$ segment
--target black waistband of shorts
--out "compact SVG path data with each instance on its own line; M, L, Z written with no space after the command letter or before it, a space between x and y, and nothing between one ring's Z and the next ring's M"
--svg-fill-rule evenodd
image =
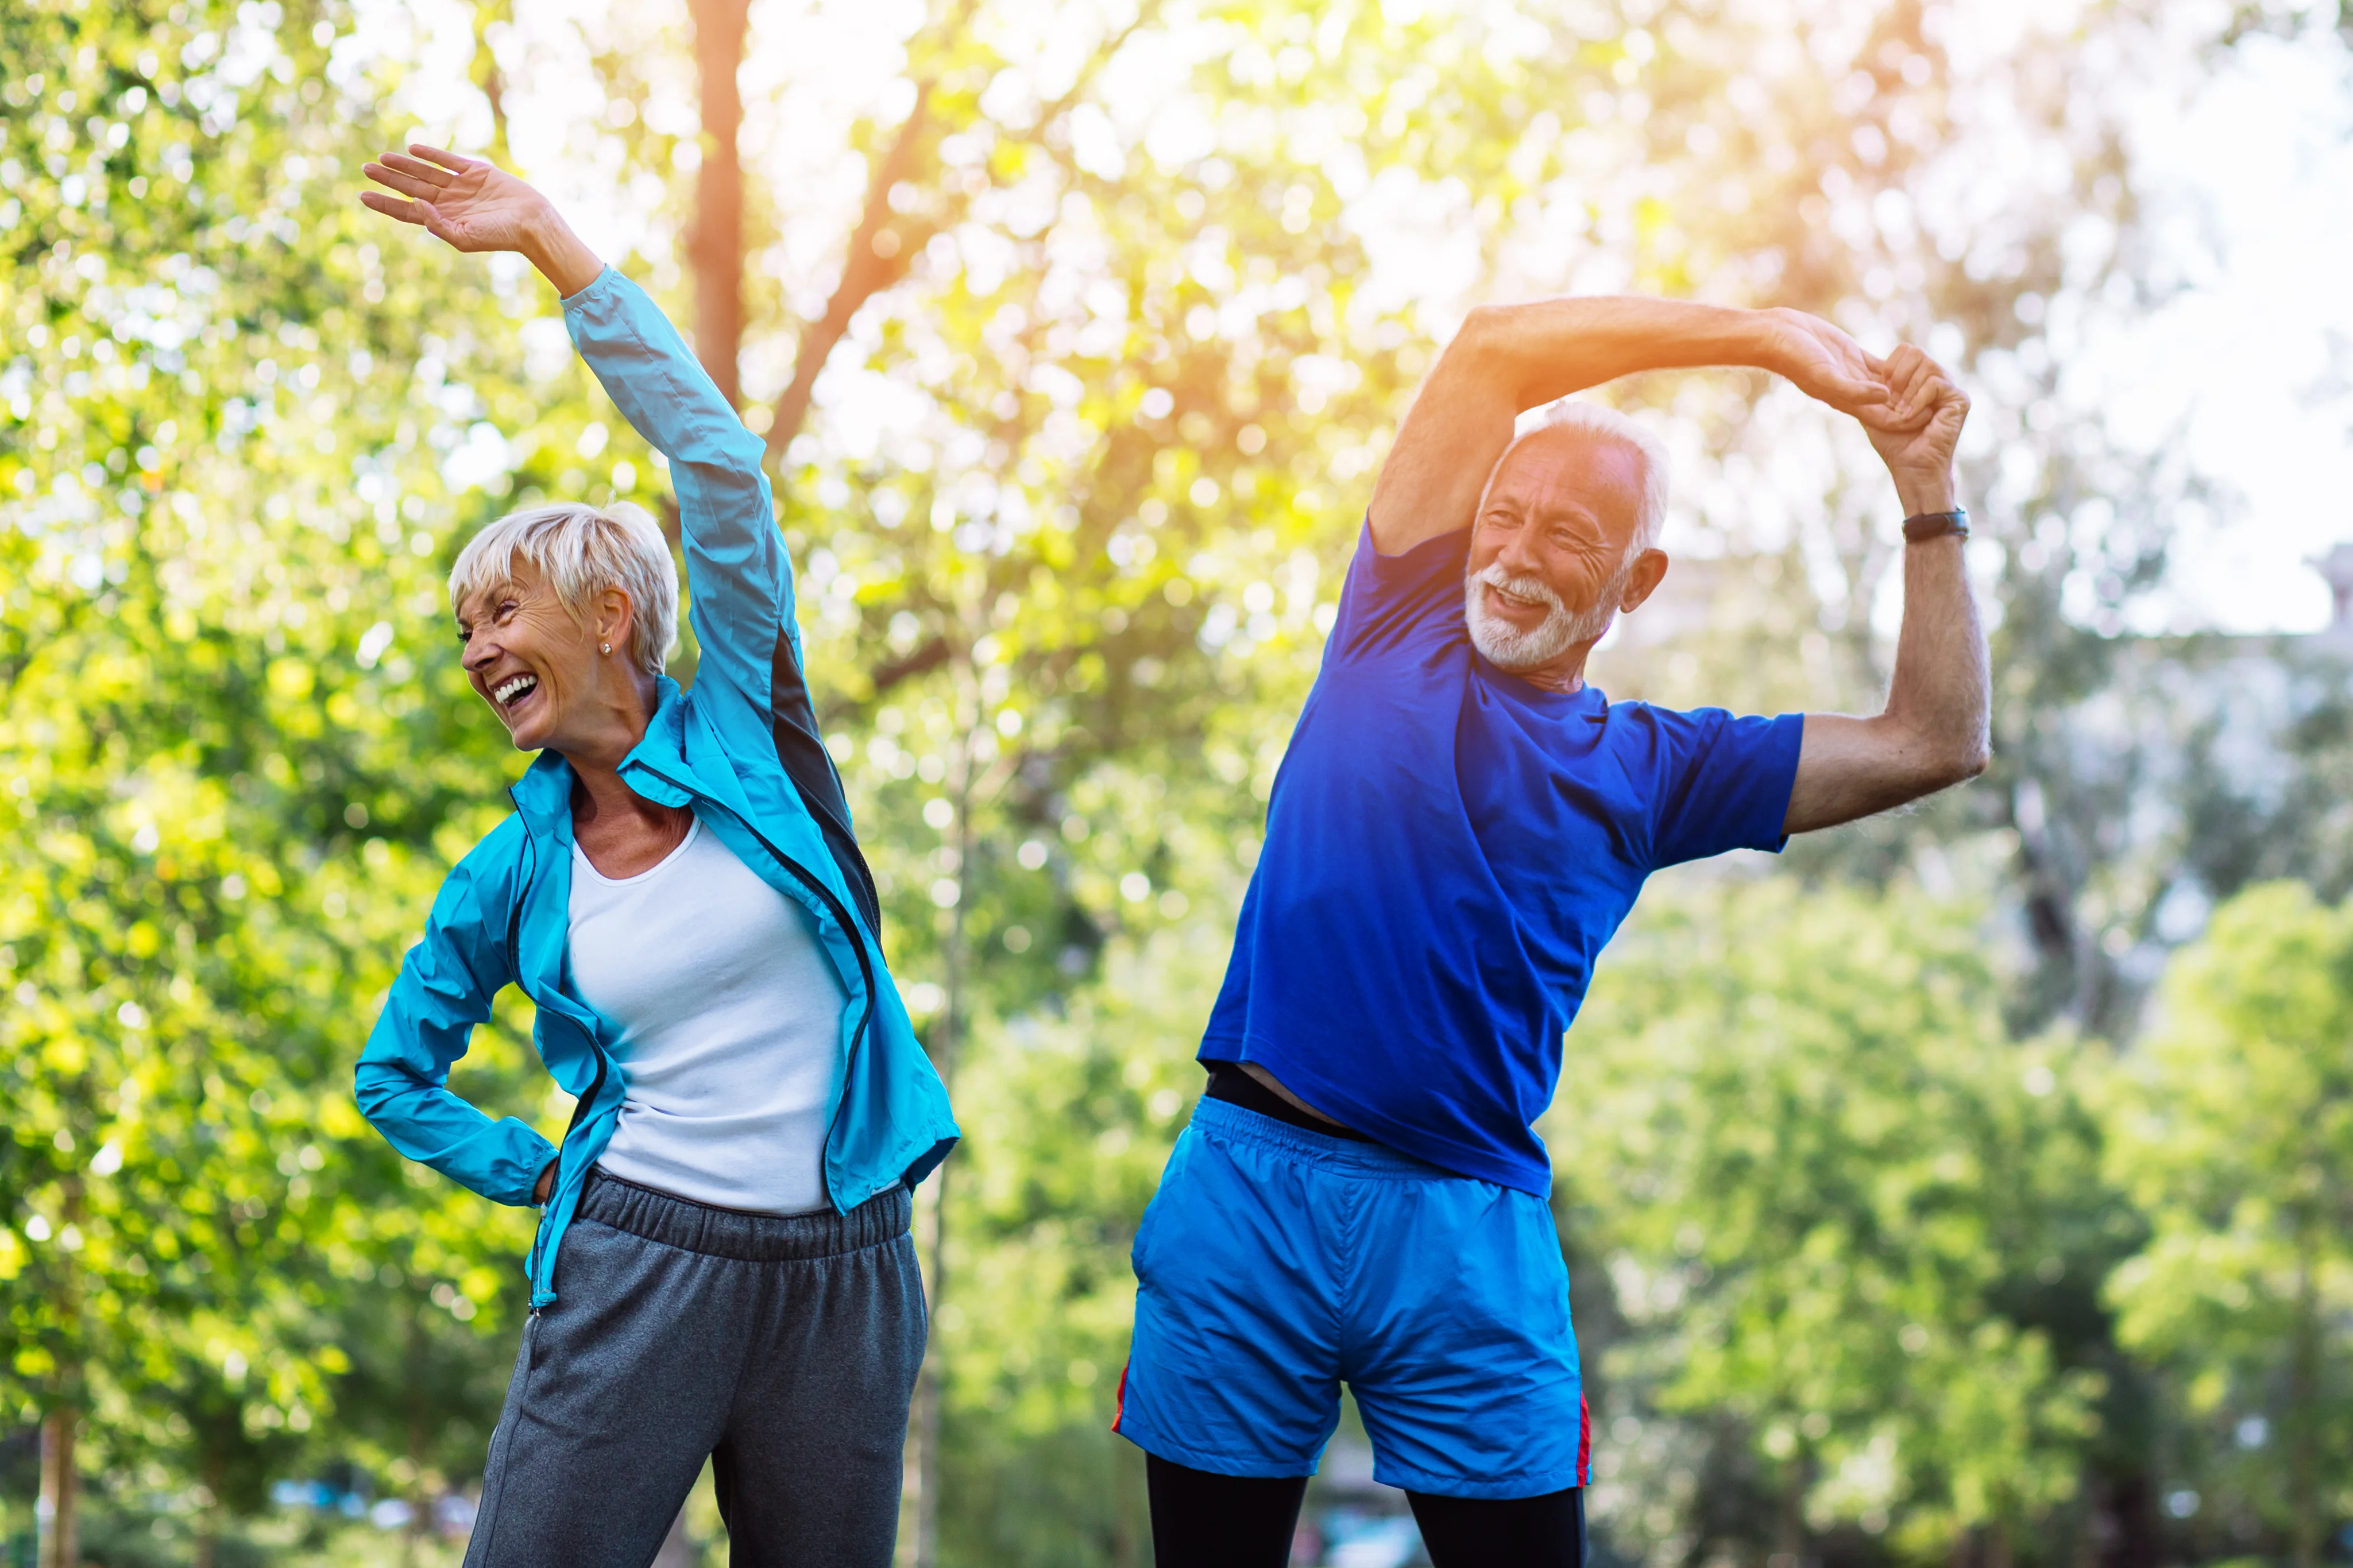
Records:
M843 1215L828 1209L797 1215L764 1214L709 1205L628 1181L597 1168L591 1171L575 1217L685 1250L753 1262L805 1260L849 1253L895 1239L912 1227L912 1195L903 1184L895 1185Z
M1358 1131L1299 1110L1235 1063L1219 1060L1209 1064L1209 1081L1204 1092L1206 1097L1229 1102L1293 1127L1345 1141L1371 1143L1378 1142Z

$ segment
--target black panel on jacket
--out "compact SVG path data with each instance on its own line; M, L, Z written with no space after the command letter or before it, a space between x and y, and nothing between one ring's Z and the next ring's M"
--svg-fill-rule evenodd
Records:
M817 824L871 933L880 942L879 900L872 874L852 833L842 784L833 761L820 739L807 686L793 652L789 636L781 628L772 659L772 731L778 758Z

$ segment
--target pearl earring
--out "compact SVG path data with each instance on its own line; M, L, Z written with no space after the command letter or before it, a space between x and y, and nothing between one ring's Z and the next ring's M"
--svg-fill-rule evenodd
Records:
M604 654L608 655L612 652L612 647L610 642L606 642L601 645L601 650Z

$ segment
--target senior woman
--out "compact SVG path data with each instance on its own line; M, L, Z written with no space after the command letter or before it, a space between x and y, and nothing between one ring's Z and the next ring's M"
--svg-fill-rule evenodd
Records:
M924 1306L910 1227L911 1191L957 1137L944 1089L913 1035L881 952L874 887L812 712L761 447L647 295L596 259L537 192L487 163L418 145L367 164L366 205L467 251L518 251L556 287L574 342L623 416L670 461L701 658L691 692L662 673L678 612L676 572L663 535L638 507L545 506L491 522L458 556L449 584L469 683L534 761L511 792L516 809L451 871L376 1023L355 1075L361 1109L398 1150L498 1203L543 1205L528 1267L532 1310L488 1465L468 1568L644 1568L709 1456L735 1563L884 1565L892 1558L908 1405L925 1340ZM495 1121L447 1089L448 1069L507 984L532 998L542 1061L577 1104L560 1146L513 1117Z

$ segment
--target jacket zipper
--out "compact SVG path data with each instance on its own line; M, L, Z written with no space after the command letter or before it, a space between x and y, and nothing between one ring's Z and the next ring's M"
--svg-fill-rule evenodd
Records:
M609 1064L606 1054L592 1037L584 1030L596 1061L596 1072L587 1091L577 1100L565 1132L557 1142L558 1158L593 1106L607 1077ZM519 913L511 921L507 940L510 973L519 984L522 980L519 948L521 918ZM543 1236L536 1233L525 1270L535 1294L538 1288L538 1265ZM526 830L526 841L533 858L533 864L522 879L527 887L535 874L538 848L535 837ZM551 1186L550 1202L554 1202L555 1193ZM531 1315L536 1318L539 1309L533 1307Z
M559 1150L566 1143L589 1111L607 1076L608 1063L606 1054L591 1036L587 1036L597 1068L587 1091L577 1100L565 1131L558 1143ZM520 918L511 922L507 942L511 973L520 984L521 975L519 951ZM527 885L535 872L538 849L534 839L527 831L526 839L532 849L534 863L523 879Z

